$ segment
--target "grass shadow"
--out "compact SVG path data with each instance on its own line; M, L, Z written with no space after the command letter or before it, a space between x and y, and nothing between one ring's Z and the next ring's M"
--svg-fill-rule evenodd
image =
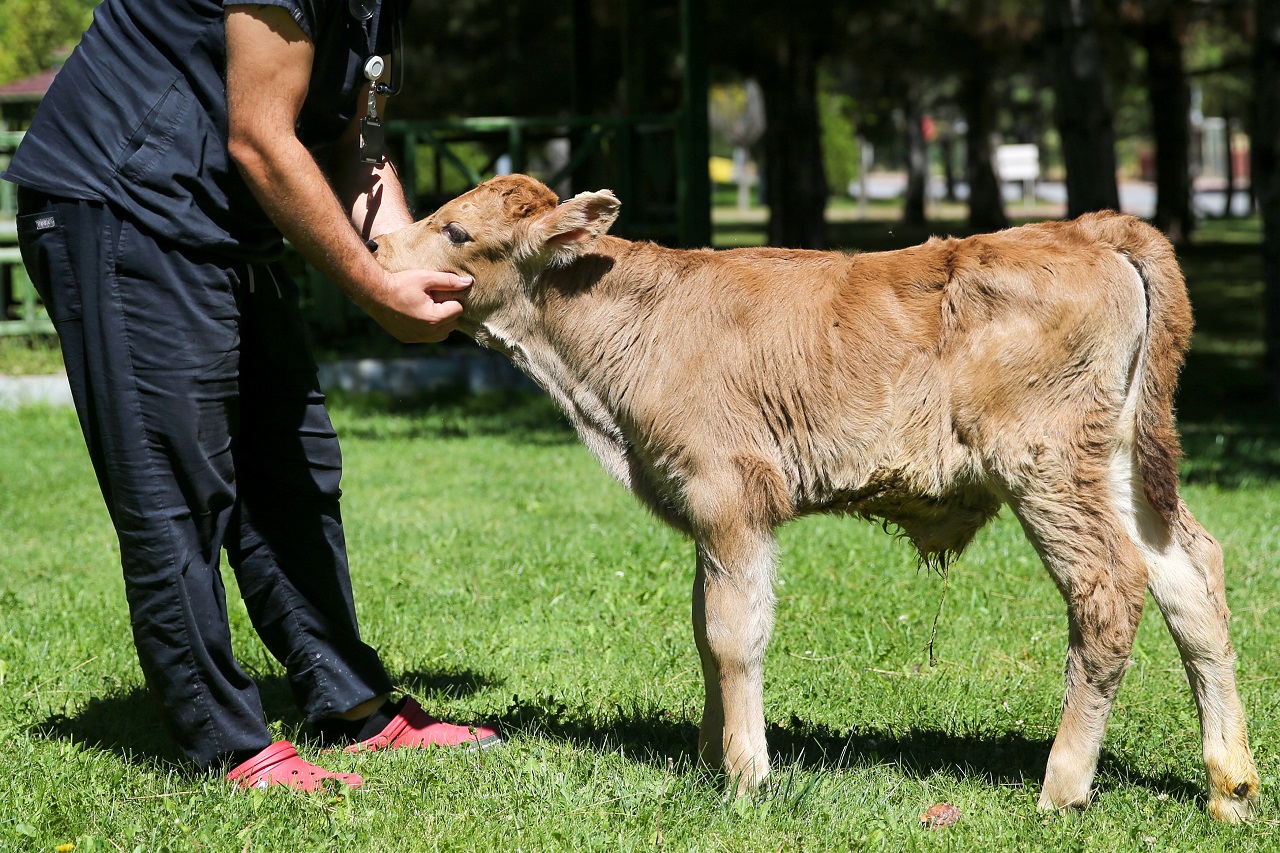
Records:
M835 772L852 767L891 765L920 780L940 774L962 781L978 777L990 786L1015 787L1040 783L1051 744L1049 738L1029 738L1018 732L961 734L928 727L913 727L899 733L867 726L848 732L792 717L786 725L771 724L767 732L776 778L783 779L789 770ZM678 768L678 773L710 774L697 763L698 727L666 709L652 709L620 715L603 722L570 710L552 697L534 701L515 699L498 719L474 722L497 722L508 732L561 741L579 749L605 753L621 752L628 760L658 769ZM44 737L111 753L129 765L157 765L195 779L199 774L167 735L156 704L145 689L136 688L126 693L93 699L84 710L72 716L52 715L33 727ZM1099 776L1163 794L1183 802L1202 802L1205 796L1197 783L1174 774L1149 774L1105 750L1099 765ZM433 698L459 700L494 684L484 676L468 671L448 673L412 671L401 674L395 682L430 705ZM287 680L278 674L257 680L268 721L280 720L287 738L306 740L305 720L293 704Z
M1019 732L962 734L926 727L915 727L899 733L873 728L859 728L848 733L793 717L788 725L771 724L767 731L775 779L784 779L789 770L836 772L849 767L891 765L920 780L942 773L959 781L978 777L991 786L1014 787L1041 783L1052 742L1051 738L1029 738ZM501 722L510 730L524 731L529 736L561 740L578 748L606 752L619 752L630 760L659 769L676 768L685 773L708 773L697 764L698 727L665 711L625 714L604 724L573 714L553 698L541 702L516 699ZM1182 801L1203 803L1204 793L1197 783L1177 775L1146 773L1104 749L1098 768L1099 775Z
M577 436L566 418L546 395L536 390L516 389L500 393L471 394L464 390L448 390L403 396L374 393L357 395L331 394L331 411L342 435L368 440L389 439L463 439L481 437L498 437L521 444L542 445L562 445L577 442Z
M111 753L127 764L150 764L171 765L194 776L197 772L185 758L167 732L157 703L145 688L137 687L127 692L92 698L84 709L73 715L53 714L33 726L36 733L49 740L60 740ZM496 683L482 675L466 670L457 672L408 672L392 679L394 683L418 697L433 696L459 700ZM290 686L282 673L255 677L267 722L280 721L288 738L304 740L310 735L304 716L294 703Z
M461 700L482 690L497 686L501 683L468 670L460 672L438 672L408 671L393 679L398 689L406 692L421 700L436 698L451 700Z

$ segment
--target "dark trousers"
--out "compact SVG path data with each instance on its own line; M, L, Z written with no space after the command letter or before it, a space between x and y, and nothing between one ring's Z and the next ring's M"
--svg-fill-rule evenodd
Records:
M359 639L339 510L341 455L305 341L295 285L278 265L251 265L155 240L99 203L58 199L21 189L18 228L24 262L55 323L83 433L119 542L134 639L147 683L182 750L197 764L211 768L229 751L262 749L271 743L257 689L234 660L219 562L224 547L254 627L285 669L296 700L311 721L354 707L392 688L375 651Z

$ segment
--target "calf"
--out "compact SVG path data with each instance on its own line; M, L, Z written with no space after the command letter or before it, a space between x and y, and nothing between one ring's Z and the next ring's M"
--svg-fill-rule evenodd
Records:
M1178 497L1178 443L1171 403L1192 325L1183 278L1167 240L1135 218L1107 212L885 253L849 254L768 249L680 251L606 236L620 203L606 190L561 203L547 187L523 175L492 179L422 221L381 239L377 257L387 269L428 268L471 274L461 328L481 344L499 350L549 392L603 466L656 514L696 541L693 623L706 689L698 753L750 790L769 774L762 701L762 664L773 618L774 528L816 511L846 513L892 523L911 539L924 561L944 566L1004 504L1010 506L1067 602L1070 631L1062 720L1049 757L1040 807L1060 808L1087 803L1110 709L1150 590L1178 645L1199 710L1212 815L1231 822L1247 818L1259 785L1235 683L1220 549Z

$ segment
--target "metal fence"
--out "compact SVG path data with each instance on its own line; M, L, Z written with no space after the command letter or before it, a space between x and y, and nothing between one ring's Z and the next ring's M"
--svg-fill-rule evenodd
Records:
M411 204L422 214L493 175L514 172L536 176L562 196L585 190L612 188L625 203L613 232L636 239L652 239L672 245L701 246L709 241L709 207L700 191L708 180L706 154L690 158L683 149L684 113L651 115L581 116L550 118L496 117L433 121L389 121L387 130L401 144L400 171Z
M25 270L17 244L15 219L16 205L14 184L0 180L0 335L51 334L54 328ZM0 132L0 170L6 166L22 137L22 132Z

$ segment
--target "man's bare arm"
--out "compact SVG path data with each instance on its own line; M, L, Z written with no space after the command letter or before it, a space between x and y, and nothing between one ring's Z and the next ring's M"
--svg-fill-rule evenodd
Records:
M340 285L354 301L397 338L405 342L442 340L456 325L462 307L455 301L435 302L429 291L459 290L470 283L450 273L410 271L389 275L373 259L318 164L297 138L294 128L308 90L315 49L285 9L272 6L235 6L227 12L229 151L257 200L289 241L318 269ZM397 216L389 209L389 225Z
M363 238L373 238L413 223L412 213L408 207L398 173L391 161L384 156L379 164L363 163L358 155L360 120L366 115L367 89L362 94L360 112L337 145L329 169L335 188L354 225ZM385 97L377 96L379 116L385 116Z

